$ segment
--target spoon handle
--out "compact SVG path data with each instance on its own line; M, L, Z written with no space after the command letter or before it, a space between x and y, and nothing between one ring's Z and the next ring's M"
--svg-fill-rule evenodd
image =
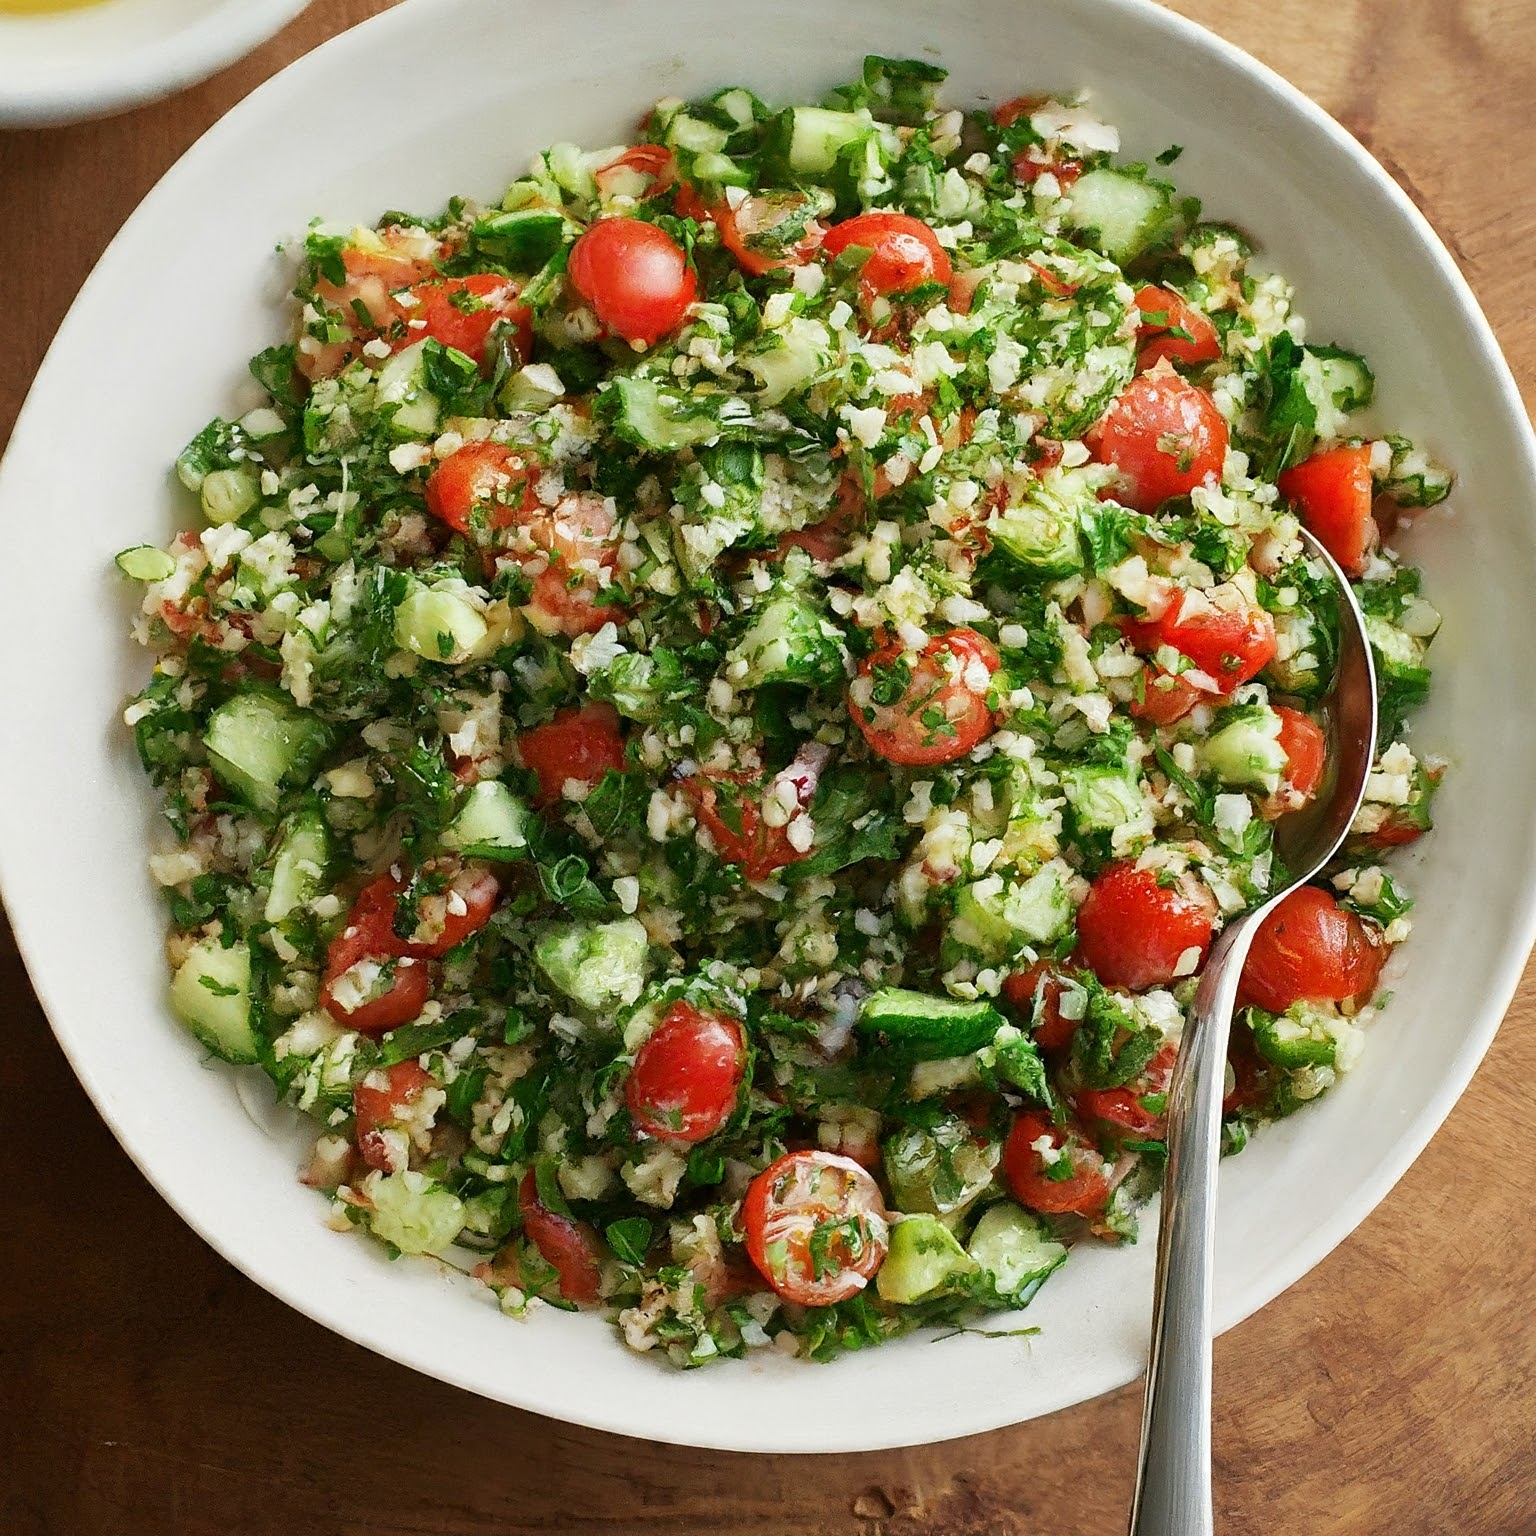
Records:
M1167 1157L1158 1240L1155 1297L1137 1482L1129 1536L1214 1536L1211 1479L1211 1418L1212 1384L1211 1325L1215 1195L1228 1040L1239 980L1261 910L1230 924L1212 948L1185 1029L1169 1091Z

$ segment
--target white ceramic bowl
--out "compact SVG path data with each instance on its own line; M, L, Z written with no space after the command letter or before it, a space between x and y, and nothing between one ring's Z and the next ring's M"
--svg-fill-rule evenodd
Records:
M145 103L207 78L265 41L305 7L309 0L97 0L78 9L29 13L0 12L0 128L50 125L101 116Z
M1336 124L1268 71L1189 23L1139 0L842 0L775 0L721 17L717 0L563 0L559 6L490 6L479 0L411 0L306 57L238 106L175 167L125 227L82 292L43 366L0 475L6 558L0 576L0 652L9 658L0 786L0 870L22 948L59 1039L104 1117L149 1178L203 1236L249 1276L329 1327L418 1369L528 1409L634 1435L727 1448L785 1451L853 1450L937 1440L1039 1415L1126 1383L1142 1369L1153 1247L1080 1250L1028 1312L1043 1332L1030 1343L916 1338L819 1368L773 1357L681 1375L623 1350L600 1320L545 1311L525 1326L502 1317L465 1282L425 1262L388 1264L373 1245L326 1230L322 1202L293 1179L299 1143L264 1085L211 1066L165 1011L161 908L142 867L153 806L117 714L147 666L124 639L129 604L110 563L119 546L167 536L189 509L167 474L172 456L212 413L251 402L242 362L283 330L285 281L272 247L316 214L370 220L387 207L434 210L455 190L491 197L548 140L619 141L652 97L740 81L777 100L804 100L854 71L865 50L944 59L954 102L997 100L1036 88L1089 86L1134 153L1185 145L1176 173L1214 215L1243 223L1296 284L1313 335L1362 349L1378 369L1381 419L1415 433L1462 474L1453 510L1427 515L1408 541L1445 616L1434 698L1413 739L1454 757L1435 834L1406 857L1422 923L1390 979L1397 993L1356 1073L1333 1095L1264 1134L1222 1174L1216 1322L1230 1328L1320 1261L1390 1189L1450 1110L1497 1028L1533 934L1536 713L1521 707L1536 641L1536 542L1530 520L1536 449L1505 363L1454 264L1398 188ZM410 60L409 111L376 94Z

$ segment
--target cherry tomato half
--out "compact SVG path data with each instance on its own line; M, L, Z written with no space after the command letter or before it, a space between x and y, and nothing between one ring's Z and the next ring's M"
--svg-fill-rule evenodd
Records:
M1201 691L1179 677L1165 673L1159 668L1149 665L1145 670L1141 699L1131 699L1128 709L1134 718L1146 720L1156 727L1171 725L1184 717L1203 697Z
M1060 1000L1065 988L1062 978L1045 962L1037 961L1024 971L1011 974L1003 982L1002 993L1031 1027L1035 1044L1044 1051L1058 1051L1069 1045L1079 1021L1065 1018L1061 1013Z
M1228 426L1210 395L1170 371L1139 374L1116 398L1094 431L1095 458L1117 468L1123 483L1115 498L1144 513L1152 513L1170 497L1187 495L1210 478L1220 479L1228 444Z
M708 831L718 856L725 862L741 865L744 877L750 881L764 880L777 870L807 857L811 849L798 850L789 842L787 826L771 826L765 821L761 804L762 786L757 777L748 774L698 774L682 782L698 823Z
M923 285L936 282L948 285L952 276L952 261L930 226L911 216L896 213L872 212L854 216L831 227L822 238L822 249L833 258L852 246L870 251L861 272L861 288L869 295L903 294Z
M601 1279L598 1239L589 1225L549 1209L539 1199L535 1174L531 1169L519 1184L518 1197L524 1232L540 1254L557 1271L559 1291L565 1300L579 1304L595 1304L601 1297Z
M1190 974L1202 963L1212 938L1217 911L1213 897L1192 882L1164 887L1153 872L1122 861L1100 872L1078 914L1078 956L1105 985L1139 991L1166 984L1180 974ZM1192 949L1196 953L1194 966L1179 964Z
M532 354L533 333L531 312L519 300L520 284L497 274L481 273L419 285L411 291L418 305L409 312L402 346L430 337L463 353L485 367L487 342L493 327L502 320L509 324L512 345L520 362L527 362Z
M1341 907L1331 894L1314 886L1302 886L1285 897L1260 925L1244 968L1239 993L1240 1005L1255 1004L1273 1013L1281 1013L1297 1002L1335 1002L1368 997L1375 991L1388 947L1374 942L1358 914Z
M433 1078L414 1059L371 1070L353 1089L353 1098L356 1143L365 1162L375 1168L391 1170L394 1165L391 1150L381 1131L396 1124L434 1083ZM374 1082L382 1076L383 1083Z
M720 1129L735 1109L744 1071L744 1043L740 1022L724 1014L702 1011L684 1000L675 1001L639 1048L625 1088L626 1101L635 1129L659 1139L692 1144L706 1139Z
M504 445L488 441L468 442L437 464L425 484L425 497L431 514L460 534L470 534L475 513L483 508L483 523L490 528L511 527L540 509L533 489L539 470Z
M1161 1047L1135 1081L1117 1088L1100 1090L1081 1089L1072 1095L1074 1108L1086 1124L1100 1124L1133 1138L1162 1139L1166 1133L1166 1099L1177 1054L1177 1046L1170 1043Z
M753 1179L741 1206L748 1255L771 1287L785 1299L803 1306L830 1306L860 1292L880 1267L887 1253L888 1219L878 1185L865 1169L848 1157L820 1151L798 1151L781 1157Z
M733 254L743 271L753 276L803 263L822 241L825 229L815 218L808 218L808 195L800 191L787 190L749 196L734 206L726 203L711 211L723 245Z
M1003 1172L1016 1199L1026 1207L1043 1213L1093 1215L1102 1210L1111 1192L1105 1161L1077 1126L1057 1127L1046 1112L1029 1110L1018 1113L1003 1149Z
M1283 496L1295 503L1302 521L1349 576L1361 575L1379 538L1379 531L1372 514L1373 490L1368 446L1338 447L1319 452L1278 476L1277 484Z
M1121 620L1121 627L1136 648L1150 652L1165 644L1179 651L1211 678L1224 695L1258 674L1275 657L1278 641L1274 622L1268 611L1253 605L1234 610L1196 610L1189 594L1180 593L1157 621Z
M1321 727L1306 714L1284 706L1275 706L1274 711L1280 720L1279 744L1286 756L1287 763L1280 789L1265 803L1266 814L1281 814L1298 810L1315 795L1323 779L1326 763L1326 737Z
M567 275L576 292L590 305L605 329L625 340L651 346L678 327L697 294L697 280L681 246L658 226L634 218L612 217L595 222L577 239L568 256Z
M1173 290L1149 285L1135 292L1135 302L1143 317L1137 332L1139 343L1137 373L1148 371L1165 358L1174 363L1189 366L1213 360L1221 356L1221 345L1216 327L1206 315L1195 309Z
M557 804L562 799L565 782L572 780L594 788L609 769L623 773L626 766L624 743L617 711L608 703L596 702L584 706L568 708L558 712L550 721L518 736L518 747L525 765L538 777L540 803Z
M993 644L977 632L964 627L932 638L916 656L894 642L872 653L861 664L859 677L849 688L850 714L874 751L890 761L913 767L946 763L966 754L991 732L995 720L987 701L992 675L1002 663Z
M408 886L416 921L411 933L400 940L402 952L422 957L441 957L487 924L495 910L500 891L499 879L482 864L465 864L451 855L430 860L415 874Z
M320 1003L342 1026L376 1036L416 1019L430 994L430 976L422 957L408 954L393 930L395 903L403 882L386 872L361 890L342 930L329 944L320 992Z

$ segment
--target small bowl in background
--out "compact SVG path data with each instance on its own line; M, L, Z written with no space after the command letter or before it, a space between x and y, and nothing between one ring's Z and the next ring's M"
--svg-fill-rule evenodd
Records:
M83 0L20 0L25 9L10 10L7 0L0 0L0 128L46 126L103 116L149 102L207 78L265 41L305 7L309 0Z

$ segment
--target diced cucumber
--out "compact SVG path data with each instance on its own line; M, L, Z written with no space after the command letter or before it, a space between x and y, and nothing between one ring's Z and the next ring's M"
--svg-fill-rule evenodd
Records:
M614 434L636 446L653 451L671 453L703 443L720 436L721 424L709 404L649 379L621 376L604 383L600 392L604 406L610 413Z
M967 1245L967 1252L982 1274L984 1284L996 1299L1018 1306L1026 1305L1048 1276L1067 1259L1067 1248L1056 1240L1045 1222L1012 1202L1003 1202L984 1211Z
M600 1014L636 1000L643 989L649 964L649 939L645 928L637 919L627 918L608 923L572 923L551 928L537 943L534 957L554 987L587 1009Z
M203 514L210 525L222 525L236 522L254 507L259 499L259 482L250 470L241 468L211 470L203 477L199 492Z
M801 589L784 588L757 611L730 656L745 663L744 685L753 689L775 681L817 686L842 679L844 649L841 633L818 604Z
M748 90L735 86L719 92L712 99L712 104L729 117L740 127L745 127L755 122L762 108L761 102Z
M1041 946L1052 942L1066 931L1074 910L1066 882L1066 868L1054 859L1022 882L1006 881L1000 875L990 875L962 887L956 898L955 917L950 927L951 938L991 960L1000 960L1025 945Z
M1143 795L1138 771L1131 763L1115 766L1088 765L1066 768L1061 773L1061 787L1072 809L1078 829L1085 832L1112 832L1120 828L1143 824L1149 838L1153 830L1150 810Z
M844 151L872 136L876 130L872 118L865 112L844 112L814 107L791 107L779 114L771 124L767 140L770 158L781 159L793 179L803 176L824 174L833 168Z
M477 220L472 227L472 235L477 246L502 265L516 272L534 272L540 269L559 248L571 226L561 211L540 207L527 207L490 213Z
M171 981L170 998L174 1013L211 1052L236 1065L257 1061L259 1045L252 1023L250 950L244 941L225 946L217 939L206 939L195 942Z
M433 1182L425 1173L414 1171L387 1174L374 1170L362 1182L362 1193L369 1203L368 1220L372 1233L404 1254L439 1253L455 1241L463 1229L468 1216L463 1202L451 1191Z
M856 1022L859 1033L880 1039L906 1059L935 1060L970 1054L993 1039L1005 1020L986 1000L968 1001L900 988L883 988L864 999Z
M1076 510L1037 486L1022 505L996 511L988 519L987 530L994 544L1013 564L1031 576L1057 578L1082 570L1084 558L1079 521Z
M216 776L253 808L270 813L277 809L284 786L307 778L329 746L329 732L322 721L279 693L250 691L235 695L217 708L210 717L203 738Z
M1443 501L1449 494L1453 484L1451 472L1408 439L1400 436L1389 436L1386 440L1391 450L1391 459L1383 487L1384 492L1400 505L1408 507L1428 507Z
M947 1218L967 1209L990 1185L1002 1151L997 1142L979 1138L963 1120L950 1115L929 1127L903 1126L882 1144L882 1165L896 1208L905 1213L926 1213Z
M488 636L488 626L481 614L464 598L453 592L415 584L395 610L394 637L397 645L427 660L448 665L460 664L471 658Z
M263 914L267 923L280 923L301 907L322 893L331 853L331 838L326 820L318 807L311 805L303 808L293 816L277 846L273 861L271 883Z
M666 140L670 145L695 153L717 153L724 150L730 136L725 128L697 117L681 109L671 117L666 129Z
M759 344L738 351L737 362L752 374L760 386L760 401L765 407L777 404L793 391L807 386L828 363L830 338L826 329L820 322L797 317L780 329L771 333Z
M1067 223L1084 234L1093 247L1123 266L1167 236L1175 215L1167 188L1121 170L1104 167L1084 173L1068 190Z
M1336 1044L1326 1016L1302 1002L1283 1014L1275 1015L1257 1007L1247 1008L1244 1017L1253 1034L1255 1045L1260 1055L1275 1065L1288 1069L1334 1065Z
M977 1272L978 1266L952 1233L936 1216L920 1214L899 1217L892 1227L887 1255L876 1276L876 1288L882 1300L895 1304L915 1303L962 1287L967 1277Z
M1370 405L1374 396L1375 376L1362 357L1355 353L1335 347L1308 347L1307 351L1316 361L1318 381L1327 392L1331 404L1340 411L1346 413L1364 409Z
M468 856L506 861L522 857L528 847L526 831L529 814L527 807L499 780L481 780L470 789L459 811L442 834L442 845Z
M115 558L115 562L123 574L133 579L148 582L163 581L176 570L176 562L170 554L156 546L140 545L122 551Z
M380 410L389 414L396 434L403 436L424 436L435 432L439 422L440 403L425 383L425 339L407 346L386 361L380 370L376 382L376 403Z
M1286 755L1278 740L1281 724L1278 714L1264 705L1245 705L1225 712L1218 722L1218 728L1204 741L1203 752L1207 764L1225 783L1236 786L1252 786L1269 795L1278 788L1286 767Z
M510 374L498 395L498 402L509 414L542 412L562 396L563 386L558 374L547 364L537 364L522 368Z

